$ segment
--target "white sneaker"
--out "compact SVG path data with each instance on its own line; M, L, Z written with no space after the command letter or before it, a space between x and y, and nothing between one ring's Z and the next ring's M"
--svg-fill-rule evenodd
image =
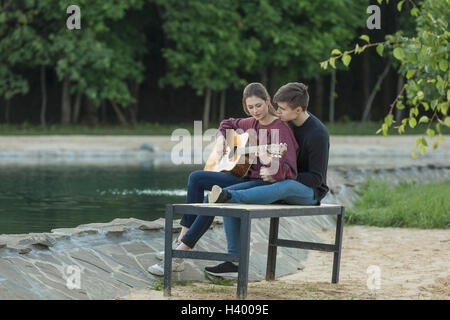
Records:
M164 263L162 262L151 266L146 270L150 273L157 276L163 276L164 274ZM184 260L180 258L177 258L172 260L172 272L180 272L184 270L185 269Z
M155 256L156 258L157 259L162 261L163 259L164 261L164 256L165 252L164 250L162 251L157 252ZM178 240L176 238L172 243L172 249L175 250L181 243L176 241Z
M211 190L211 191L208 196L208 199L209 203L225 203L229 201L232 197L231 193L217 185L214 185Z

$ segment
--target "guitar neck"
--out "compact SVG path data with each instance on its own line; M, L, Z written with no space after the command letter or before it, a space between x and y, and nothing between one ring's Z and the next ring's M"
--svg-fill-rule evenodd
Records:
M260 145L258 146L251 146L243 148L237 148L236 153L237 154L246 154L253 153L257 152L258 148L261 147L266 147L270 145Z

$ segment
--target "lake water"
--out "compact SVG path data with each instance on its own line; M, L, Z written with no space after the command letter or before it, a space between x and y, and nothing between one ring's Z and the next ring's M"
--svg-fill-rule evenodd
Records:
M116 218L128 218L132 217L144 220L154 220L164 216L166 203L184 203L186 199L186 189L189 173L203 167L199 166L141 167L137 166L108 166L104 167L86 166L9 166L0 168L0 234L8 234L42 232L48 232L52 229L57 228L75 227L82 224L102 222L109 222Z

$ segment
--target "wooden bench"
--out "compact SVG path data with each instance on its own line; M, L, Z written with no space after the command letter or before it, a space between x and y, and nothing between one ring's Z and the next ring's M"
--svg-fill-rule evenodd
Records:
M251 224L252 219L270 218L270 226L268 244L268 253L266 275L266 281L274 280L276 264L277 247L285 247L334 252L332 276L332 283L337 283L339 279L339 272L345 208L339 205L322 204L317 206L280 205L276 204L264 205L240 204L170 204L166 205L165 230L164 282L164 296L171 296L172 258L183 258L222 261L239 262L237 288L237 299L245 299L247 295L249 259ZM241 241L239 254L234 254L199 251L185 251L172 249L173 218L174 214L189 214L210 216L236 217L241 219L240 237ZM335 239L335 244L328 244L298 241L290 239L278 239L279 218L283 217L312 216L317 215L337 215Z

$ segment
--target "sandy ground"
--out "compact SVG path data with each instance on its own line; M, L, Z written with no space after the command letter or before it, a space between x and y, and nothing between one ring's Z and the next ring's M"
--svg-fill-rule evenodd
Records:
M450 299L450 230L435 229L429 230L394 228L384 228L361 226L345 226L341 262L339 284L331 284L332 253L310 251L304 269L295 274L288 275L271 282L262 281L249 283L247 299L396 299L408 300L413 299ZM173 284L171 299L236 299L236 282L229 285L222 285L205 282L193 282L185 284ZM166 299L160 290L132 291L129 296L117 299ZM334 242L334 230L327 230L318 234L324 242L330 243Z
M114 150L139 149L143 143L149 143L162 150L171 150L174 145L178 144L181 140L179 138L172 141L170 136L107 136L61 135L63 136L53 135L49 136L41 135L39 136L0 136L0 150L53 150L57 149L80 150L92 149L103 150ZM415 145L416 139L420 136L397 136L399 135L386 137L378 135L371 136L330 136L330 147L333 149L352 149L363 150L370 149L409 150L408 155ZM439 140L439 148L450 150L450 136L445 136L445 141L440 141L437 137L434 139ZM203 147L209 146L210 142L204 142ZM428 141L429 145L432 145L432 141Z

